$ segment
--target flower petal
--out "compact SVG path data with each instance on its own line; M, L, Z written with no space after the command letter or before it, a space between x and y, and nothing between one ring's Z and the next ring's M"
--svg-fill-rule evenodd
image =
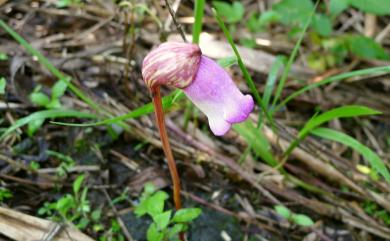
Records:
M230 103L226 109L224 111L224 119L229 122L232 123L238 123L246 120L253 109L254 105L254 102L252 96L248 95L241 95L240 97L236 99L236 103Z
M247 119L254 106L253 98L249 95L243 95L225 70L212 60L202 55L200 61L199 68L195 78L189 86L183 89L183 90L190 100L208 117L210 128L215 135L223 135L229 130L232 124L241 122Z
M201 51L198 45L186 43L172 42L166 42L151 51L144 59L142 69L143 78L147 85L151 88L161 85L173 86L179 88L183 88L189 85L193 81L199 66Z

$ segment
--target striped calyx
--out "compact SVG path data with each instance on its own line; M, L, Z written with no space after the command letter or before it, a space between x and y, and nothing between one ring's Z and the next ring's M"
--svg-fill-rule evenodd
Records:
M143 79L150 88L154 88L160 85L165 85L180 88L184 88L190 85L197 73L199 67L201 55L201 51L198 45L186 43L172 42L168 42L160 45L149 53L145 58L143 62L142 71Z

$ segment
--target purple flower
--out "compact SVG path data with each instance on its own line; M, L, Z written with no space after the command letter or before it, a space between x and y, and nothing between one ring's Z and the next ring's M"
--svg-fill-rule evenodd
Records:
M145 58L143 63L142 72L143 77L146 83L150 88L154 88L160 85L167 85L182 89L189 99L208 117L209 125L213 133L218 136L224 135L230 128L232 124L241 122L247 119L254 106L253 98L249 95L243 95L225 70L212 60L202 55L201 51L198 45L184 43L168 42L161 45L149 53Z

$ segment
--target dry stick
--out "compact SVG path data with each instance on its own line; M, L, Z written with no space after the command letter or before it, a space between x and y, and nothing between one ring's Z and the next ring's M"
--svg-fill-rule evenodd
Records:
M172 180L174 192L174 201L176 209L177 210L181 209L180 186L180 180L170 145L166 129L164 114L162 106L161 96L160 91L160 87L156 87L151 89L155 111L156 122L159 130L163 150L168 162L168 165Z
M171 25L173 21L173 19L174 18L170 17L166 19L164 25L163 24L164 31L168 31L169 30ZM181 0L175 0L172 5L171 7L174 13L176 13L181 3Z
M106 189L104 189L102 190L113 212L116 217L117 221L119 225L122 230L123 234L124 234L128 241L134 241L134 240L127 228L119 214L117 209L113 203L113 202Z
M169 11L173 21L177 29L177 30L180 34L184 42L188 42L187 40L184 32L181 25L177 22L175 15L175 13L171 6L172 5L170 5L168 0L165 0L166 5Z

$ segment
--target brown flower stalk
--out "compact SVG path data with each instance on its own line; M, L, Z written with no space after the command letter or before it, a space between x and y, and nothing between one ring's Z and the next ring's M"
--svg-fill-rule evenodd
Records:
M165 155L167 159L168 165L172 180L174 193L174 201L176 210L179 210L181 208L180 187L180 180L175 161L172 152L169 142L168 136L167 134L164 115L160 91L160 87L158 86L151 89L155 111L156 121L160 135L160 138L162 143L162 147Z

